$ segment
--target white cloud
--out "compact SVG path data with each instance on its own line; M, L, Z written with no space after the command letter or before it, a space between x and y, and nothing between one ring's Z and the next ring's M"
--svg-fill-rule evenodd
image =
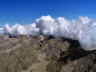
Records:
M45 35L53 35L56 29L56 26L55 19L54 19L50 16L43 16L37 19L36 20L37 27L41 28L40 29L40 32Z
M79 40L79 41L84 49L87 50L92 50L96 49L96 21L87 17L79 17L79 19L74 20L70 20L63 18L65 17L61 17L55 18L57 19L50 17L52 16L41 16L40 18L36 19L34 23L27 25L16 24L12 26L9 26L7 23L4 27L4 32L8 34L12 34L19 35L17 34L26 35L37 35L41 34L46 35L50 35L62 37L65 37L74 39Z

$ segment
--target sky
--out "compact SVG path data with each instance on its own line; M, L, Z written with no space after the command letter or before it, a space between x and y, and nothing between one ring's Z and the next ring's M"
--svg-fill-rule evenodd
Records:
M78 18L80 16L88 16L94 18L96 18L96 0L0 0L0 26L1 26L7 23L12 24L20 23L21 24L29 24L37 18L41 16L43 16L50 15L55 18L61 16L63 16L70 19L74 18Z

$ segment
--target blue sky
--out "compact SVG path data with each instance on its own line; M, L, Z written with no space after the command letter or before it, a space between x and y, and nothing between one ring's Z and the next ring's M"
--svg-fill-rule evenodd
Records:
M96 18L96 0L0 0L0 25L2 25L6 23L14 24L16 23L27 24L32 23L32 20L34 20L39 17L45 15L50 15L54 17L63 16L65 16L67 18L77 18L79 16L87 16L91 17Z

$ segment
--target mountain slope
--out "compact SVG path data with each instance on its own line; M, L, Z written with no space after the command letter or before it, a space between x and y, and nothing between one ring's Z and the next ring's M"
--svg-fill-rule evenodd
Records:
M81 48L77 41L75 41L68 39L56 38L37 36L39 37L32 37L22 36L15 38L9 38L6 36L0 36L0 72L96 72L96 57L95 53L90 53L83 50Z

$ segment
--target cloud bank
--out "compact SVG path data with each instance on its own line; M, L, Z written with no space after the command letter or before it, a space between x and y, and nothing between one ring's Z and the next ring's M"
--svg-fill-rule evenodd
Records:
M82 16L77 19L73 20L69 20L63 17L53 18L50 16L41 16L41 17L36 19L32 24L26 25L16 24L12 26L11 26L8 24L5 25L3 29L4 33L4 34L19 35L41 35L39 34L48 35L53 35L55 37L65 37L77 40L79 40L80 43L85 50L92 50L96 49L96 20L91 19L87 17L82 17Z

